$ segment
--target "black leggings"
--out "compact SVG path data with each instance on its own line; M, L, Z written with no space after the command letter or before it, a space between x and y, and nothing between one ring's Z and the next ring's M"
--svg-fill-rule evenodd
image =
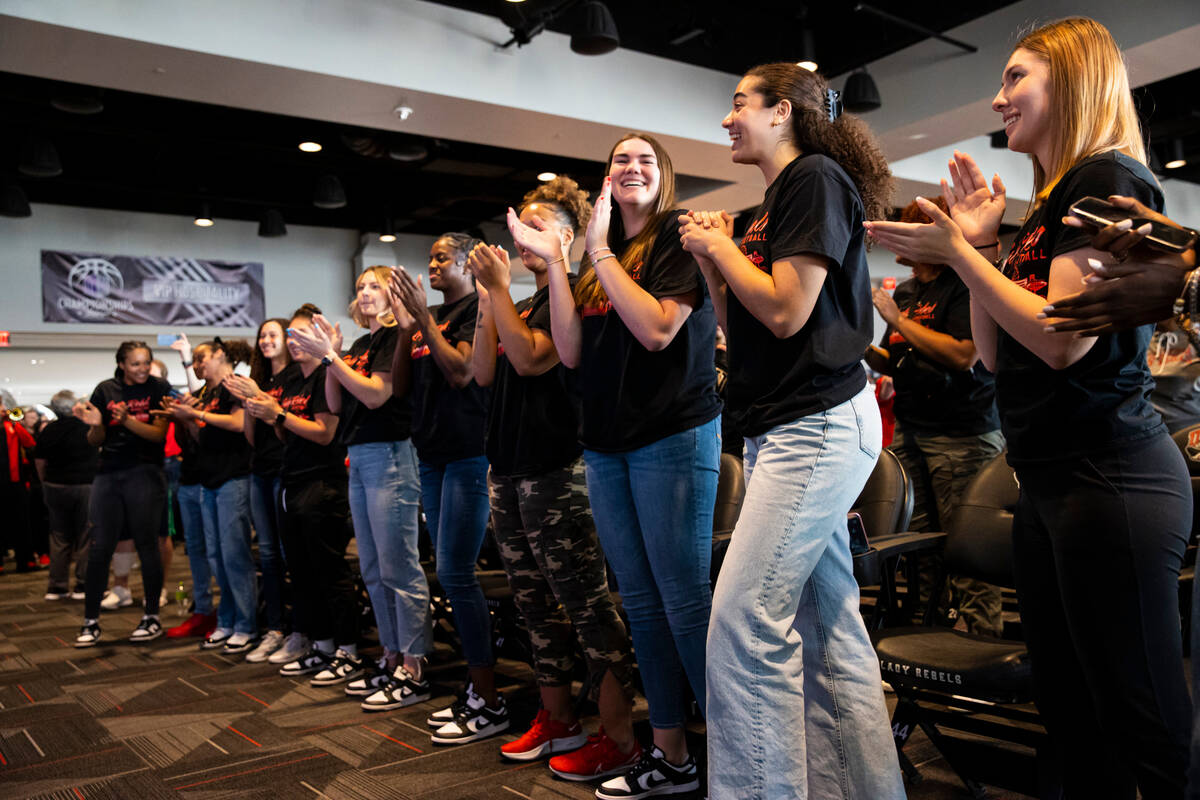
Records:
M1183 669L1178 578L1192 520L1192 495L1187 471L1179 450L1165 434L1115 451L1043 465L1017 467L1021 489L1014 522L1015 573L1023 628L1033 666L1037 704L1060 759L1067 798L1134 798L1139 788L1145 800L1183 797L1192 712Z
M145 614L158 614L163 575L158 538L166 497L166 486L162 467L145 464L117 471L98 474L93 482L90 503L90 517L93 525L86 582L85 619L99 618L101 598L108 582L108 572L115 546L126 530L133 539L139 556L143 584Z
M280 498L280 530L296 605L295 628L314 641L333 639L337 646L357 644L361 611L351 568L346 559L346 550L351 534L345 478L338 483L318 479L295 486L283 487Z

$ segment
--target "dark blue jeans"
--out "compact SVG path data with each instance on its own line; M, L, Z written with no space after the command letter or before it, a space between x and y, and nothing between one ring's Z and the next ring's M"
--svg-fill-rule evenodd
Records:
M629 618L636 658L644 684L652 727L673 729L685 723L685 709L682 686L685 675L702 710L705 706L705 647L711 603L710 572L713 511L716 497L720 452L719 418L632 451L617 453L584 452L589 496L599 540L616 576L625 609Z
M263 576L263 590L265 597L267 630L283 631L284 613L284 587L285 563L278 522L278 503L280 488L279 476L251 474L250 479L250 509L258 544L259 561Z
M494 662L492 650L490 616L482 590L475 574L475 567L486 531L489 510L487 479L488 463L485 455L437 465L421 462L419 466L422 496L427 525L436 554L437 575L452 606L456 626L463 643L463 654L469 667L491 666Z

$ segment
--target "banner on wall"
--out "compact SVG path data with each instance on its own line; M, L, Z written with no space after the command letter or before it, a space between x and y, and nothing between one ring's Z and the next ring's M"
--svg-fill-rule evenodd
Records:
M234 328L254 328L264 317L263 264L258 262L233 262L177 257L142 257L41 250L43 322L126 324Z

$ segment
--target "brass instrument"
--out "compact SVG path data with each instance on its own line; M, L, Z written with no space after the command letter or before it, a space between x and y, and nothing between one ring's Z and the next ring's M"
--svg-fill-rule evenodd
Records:
M15 422L21 421L25 415L23 409L19 407L9 410L8 415L11 420Z

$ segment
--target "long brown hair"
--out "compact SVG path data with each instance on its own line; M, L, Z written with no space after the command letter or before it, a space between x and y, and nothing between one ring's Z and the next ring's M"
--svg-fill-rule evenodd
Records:
M281 318L268 318L261 323L256 334L254 347L250 360L250 378L260 385L271 378L271 361L262 354L259 343L262 332L266 325L274 323L280 327L281 333L281 347L285 358L284 368L292 362L291 354L286 345L288 321Z
M665 149L656 139L646 133L630 132L621 137L613 146L606 160L605 174L610 174L613 157L618 146L627 140L638 139L648 143L654 152L660 174L659 191L650 217L619 260L623 269L629 274L647 258L655 243L658 231L675 206L676 200L675 174L671 160ZM575 288L574 297L578 307L597 307L607 303L608 298L593 269L584 271ZM607 243L610 247L624 243L623 222L620 213L612 213L610 222Z
M1022 36L1014 48L1031 51L1048 64L1052 146L1049 165L1042 166L1034 157L1035 208L1042 204L1058 181L1079 162L1097 154L1115 150L1146 164L1146 154L1123 55L1109 31L1100 23L1085 17L1071 17L1042 26Z
M842 114L830 123L826 105L826 93L830 87L823 76L789 62L778 62L755 66L745 76L759 78L756 90L763 96L764 106L770 108L787 98L791 104L790 129L793 144L804 154L822 154L834 160L852 179L862 199L866 219L881 219L886 215L893 189L892 177L887 160L874 136L866 124L853 115Z

